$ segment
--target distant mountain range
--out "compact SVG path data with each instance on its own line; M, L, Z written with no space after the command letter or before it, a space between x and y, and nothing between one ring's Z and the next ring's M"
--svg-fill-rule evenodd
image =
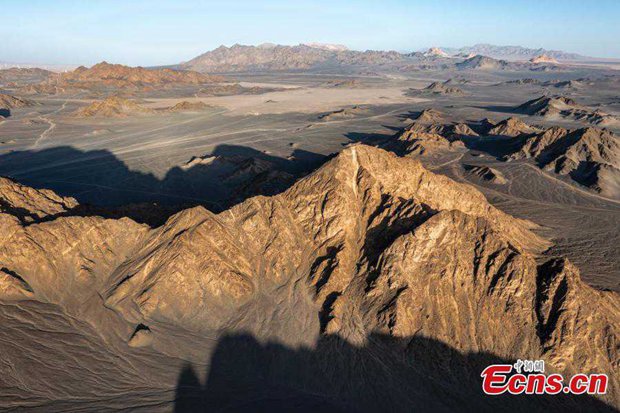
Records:
M235 44L231 47L221 46L179 65L180 68L204 72L231 72L257 70L262 71L285 70L305 70L318 67L367 66L389 64L407 60L409 56L395 51L367 51L363 52L350 50L341 45L303 44L292 46L268 44L253 46Z
M592 60L590 58L572 53L542 49L530 49L518 46L496 46L483 44L455 49L433 47L425 51L406 53L394 51L359 51L351 50L342 45L320 44L312 43L293 46L265 43L257 46L235 44L231 47L221 46L177 66L182 69L211 73L254 71L305 70L328 70L350 68L366 69L370 68L391 69L406 71L431 68L446 69L452 68L458 69L543 70L557 70L560 62Z
M567 52L540 48L536 49L519 46L500 46L488 44L479 44L460 48L440 47L432 47L426 50L407 53L375 50L357 51L340 44L306 43L293 46L264 43L256 46L236 44L230 47L222 46L202 54L188 61L169 67L206 72L276 71L284 70L332 69L346 67L367 68L373 66L405 67L414 64L448 66L456 64L455 59L465 60L477 56L511 62L528 62L536 64L545 64L564 63L574 61L591 61L595 58ZM0 62L0 70L12 67L30 68L37 67L58 72L73 70L76 66L62 65L43 65ZM487 62L484 66L498 66ZM505 68L510 68L505 65L499 64Z
M62 72L75 69L78 66L76 65L47 64L20 63L10 62L6 62L0 61L0 70L3 70L11 68L38 68L56 72Z
M482 55L498 59L511 60L528 60L543 55L553 58L559 61L568 61L591 60L592 58L578 54L555 50L549 50L541 48L536 49L519 46L500 46L488 44L476 44L476 45L457 48L441 47L443 51L451 55Z

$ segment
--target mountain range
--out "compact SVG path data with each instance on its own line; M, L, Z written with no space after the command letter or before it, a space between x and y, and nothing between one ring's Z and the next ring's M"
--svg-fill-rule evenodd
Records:
M405 64L413 61L457 58L466 59L478 55L488 58L526 62L533 59L533 63L548 63L572 61L587 61L595 58L563 51L540 48L528 48L520 46L502 46L487 44L479 44L457 48L449 47L433 47L421 51L407 52L372 50L360 51L349 49L345 45L337 44L314 43L310 42L297 45L282 45L271 43L263 43L255 46L238 44L228 47L223 45L172 67L177 67L204 72L231 72L253 70L282 70L307 69L319 66L331 67L346 66L381 65L399 62ZM65 71L76 66L17 64L0 62L0 70L15 67L31 68L36 67L47 68L54 71ZM545 57L548 61L540 61L541 56Z
M226 81L221 77L185 70L176 70L168 68L154 69L148 69L141 67L133 67L117 64L111 64L104 61L89 68L81 66L72 71L56 74L49 72L40 82L28 84L20 89L21 93L30 94L46 93L50 94L71 91L123 92L141 90L151 90L155 88L171 88L187 85L196 87ZM31 69L17 69L22 71ZM2 75L0 70L0 80Z
M409 56L393 51L368 51L362 52L349 50L338 47L313 46L304 44L292 46L264 44L257 46L252 46L236 44L230 47L221 46L211 51L207 52L179 65L183 69L204 72L229 72L255 70L293 70L308 69L318 67L363 66L387 64L407 60Z
M570 61L589 60L593 58L585 56L579 54L556 50L549 50L542 48L528 48L520 46L502 46L487 44L474 44L476 45L458 48L442 47L441 49L451 55L469 55L469 54L486 56L498 59L511 60L528 60L543 55L561 61Z
M539 70L543 67L553 67L559 61L588 59L586 57L563 52L540 49L527 49L523 47L479 45L472 47L457 49L443 49L434 47L422 52L403 53L395 51L378 51L372 50L360 51L350 50L341 45L303 44L294 46L270 44L263 44L256 46L236 44L230 47L221 46L178 65L180 69L211 73L250 71L263 71L325 69L359 68L378 67L399 70L411 70L417 67L460 68L458 64L463 64L463 68L492 68L523 70Z

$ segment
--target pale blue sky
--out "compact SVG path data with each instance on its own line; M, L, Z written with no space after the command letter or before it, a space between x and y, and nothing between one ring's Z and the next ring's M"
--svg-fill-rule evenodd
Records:
M295 44L306 42L342 43L354 49L387 49L410 51L436 45L457 47L479 43L506 44L562 50L595 56L620 58L620 0L600 0L593 2L566 0L525 0L417 1L413 0L351 1L317 1L295 0L234 1L92 0L0 0L0 62L63 64L92 64L102 60L133 65L149 65L170 64L186 60L223 44L258 44L264 42Z

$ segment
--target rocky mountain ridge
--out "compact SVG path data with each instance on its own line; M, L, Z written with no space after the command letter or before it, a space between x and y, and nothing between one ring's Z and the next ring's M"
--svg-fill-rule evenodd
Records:
M181 69L212 73L266 71L305 70L366 69L370 66L383 69L400 71L423 70L430 68L441 69L448 69L452 68L465 69L539 70L558 70L559 66L541 61L530 63L528 58L521 62L499 60L481 53L458 53L450 54L439 48L432 48L423 52L402 53L394 51L377 51L373 50L359 51L340 48L313 47L303 44L292 46L281 45L253 46L236 44L231 47L221 46L178 65Z
M580 281L578 270L566 260L551 260L539 265L535 258L549 243L532 232L536 225L512 217L491 206L478 190L426 170L419 161L367 146L355 144L278 196L252 198L216 215L199 206L174 215L161 227L150 228L128 218L108 219L97 216L71 216L75 201L4 180L0 181L0 228L5 235L0 244L0 290L2 302L59 306L63 312L96 328L103 341L111 343L125 336L128 345L109 348L126 358L139 351L192 359L192 343L209 342L218 331L242 331L260 340L276 341L287 346L310 346L320 337L338 337L353 346L363 346L374 333L393 338L395 344L380 352L404 363L432 364L442 370L451 362L436 347L412 348L417 336L444 343L458 353L487 352L506 358L543 358L551 369L564 372L592 371L609 373L612 391L603 399L618 406L618 383L620 300L616 293L596 291ZM442 395L415 389L406 396L396 391L388 403L396 410L411 409L411 399L436 407L461 397L461 406L477 406L479 399L466 397L428 373ZM330 381L333 385L315 387L315 394L327 400L338 398L350 409L364 411L377 407ZM274 385L292 387L288 394L303 404L296 394L309 384L295 387L303 372L299 370L291 382L273 376ZM538 410L571 402L538 399ZM17 364L22 356L13 352L1 352L3 361ZM324 346L319 357L335 357L339 350ZM94 383L83 378L74 391L86 390ZM455 367L479 375L473 364ZM230 402L237 402L247 389L239 388ZM67 373L53 369L56 379ZM326 370L321 376L331 381Z
M97 92L112 91L134 91L153 90L157 88L171 88L183 86L197 86L220 82L226 80L219 76L214 76L187 70L176 70L168 68L156 69L149 69L141 67L133 67L117 64L111 64L104 61L89 68L81 66L72 71L60 73L48 76L46 80L39 83L31 84L22 88L23 92L32 93L55 94L70 91L93 91Z
M589 58L578 54L555 50L549 50L541 48L528 48L520 46L505 46L486 44L476 44L476 45L457 48L449 48L443 47L442 49L454 55L461 54L479 54L491 57L496 59L515 60L525 61L539 56L544 55L557 60L584 60Z
M612 199L620 199L620 144L617 136L609 130L592 127L579 128L572 130L557 126L547 128L527 124L519 117L512 117L496 122L487 119L467 123L448 120L443 113L433 109L428 109L421 112L418 117L389 140L384 143L384 147L401 154L436 155L446 151L464 151L466 144L470 147L482 147L490 145L504 154L498 157L505 160L533 159L539 167L551 172L566 176L576 182ZM565 106L578 107L575 102L567 98L540 97L518 107L531 115L549 116L565 113ZM487 176L489 171L475 171Z
M611 198L620 198L620 144L617 137L610 131L589 127L570 131L560 127L553 127L538 133L524 137L523 144L520 149L508 158L513 159L534 158L541 168L563 175L566 175L583 185L591 188L602 194Z
M533 116L540 116L551 119L558 118L571 119L579 121L583 121L594 125L605 126L616 124L620 121L614 116L599 109L592 109L586 106L578 104L574 99L564 96L543 96L528 101L516 107L515 111Z

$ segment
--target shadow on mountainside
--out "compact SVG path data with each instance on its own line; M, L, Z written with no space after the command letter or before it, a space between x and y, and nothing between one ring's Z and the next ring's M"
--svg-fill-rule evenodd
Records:
M244 146L222 144L215 147L211 153L188 160L187 164L170 168L162 179L150 173L131 169L111 152L104 149L85 151L69 146L61 146L38 150L14 151L0 155L0 174L37 189L50 189L60 195L75 198L81 205L74 210L42 219L49 220L65 215L96 215L114 218L126 216L152 226L160 225L171 215L185 208L201 205L217 213L256 195L273 196L287 189L299 178L313 171L332 158L335 154L325 155L299 149L294 149L289 157L275 156ZM391 134L350 132L344 135L353 143L359 142L370 145L382 146L395 136ZM31 223L42 221L23 216Z
M302 150L295 150L290 158L280 158L246 147L230 145L219 145L206 159L198 158L183 167L172 167L161 180L153 174L129 169L124 162L107 150L82 151L73 147L63 146L38 151L26 150L0 155L0 176L7 176L23 184L39 189L51 189L60 195L74 197L83 205L69 214L124 216L129 216L139 221L156 224L180 209L201 204L216 213L255 195L274 195L285 190L299 178L325 162L330 157ZM131 208L130 204L141 204ZM144 212L148 216L140 217Z
M336 336L323 336L314 349L306 348L292 349L280 344L270 343L262 344L249 335L224 336L219 342L211 358L210 365L203 386L192 366L188 365L179 373L174 409L175 413L196 412L360 412L521 411L525 412L574 411L618 411L600 400L588 395L576 396L486 396L482 393L480 373L489 364L510 362L488 353L462 353L443 343L429 338L419 337L396 339L390 336L375 334L369 337L366 347L354 347Z

